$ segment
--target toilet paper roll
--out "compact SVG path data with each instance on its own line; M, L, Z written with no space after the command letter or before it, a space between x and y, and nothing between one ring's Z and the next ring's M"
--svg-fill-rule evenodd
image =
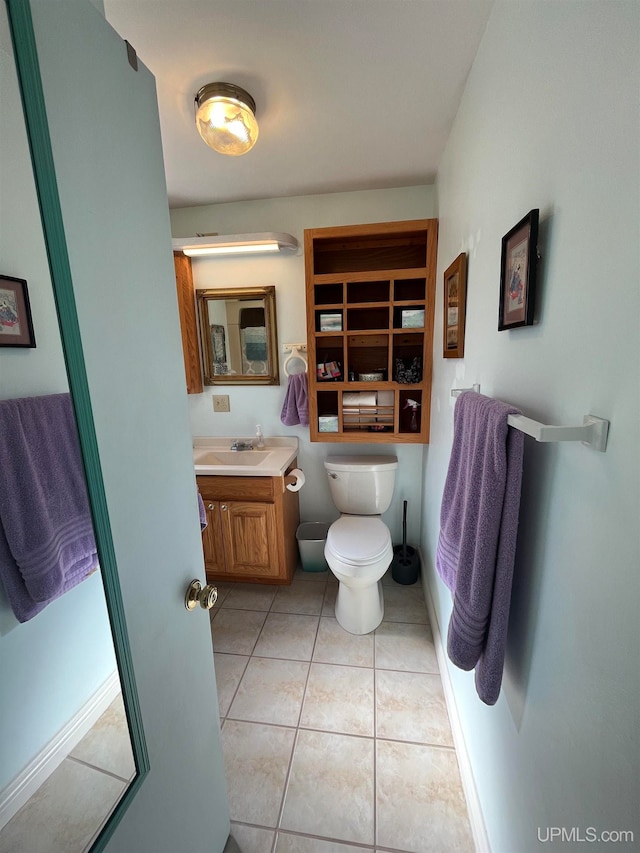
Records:
M288 477L294 477L296 478L295 482L289 483L286 486L287 490L292 492L296 492L300 490L305 483L305 476L303 470L296 468L289 472Z

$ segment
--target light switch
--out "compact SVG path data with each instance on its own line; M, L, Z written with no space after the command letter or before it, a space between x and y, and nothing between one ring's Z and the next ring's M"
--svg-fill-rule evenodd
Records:
M213 395L213 406L214 412L229 412L230 408L229 395Z

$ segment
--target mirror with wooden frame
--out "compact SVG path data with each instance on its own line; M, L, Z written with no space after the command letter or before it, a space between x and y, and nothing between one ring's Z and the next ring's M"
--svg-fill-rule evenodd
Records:
M198 310L205 385L225 385L279 385L279 377L275 290L274 285L252 288L210 289L197 291Z

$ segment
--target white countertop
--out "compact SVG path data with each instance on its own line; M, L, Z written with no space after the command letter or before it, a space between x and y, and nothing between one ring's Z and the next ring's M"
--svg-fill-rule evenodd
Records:
M264 437L264 448L248 450L231 451L231 446L234 441L251 442L255 443L255 436L249 437L236 436L234 437L196 437L193 441L194 468L197 475L225 476L254 476L273 477L283 476L287 468L297 455L299 444L297 437Z

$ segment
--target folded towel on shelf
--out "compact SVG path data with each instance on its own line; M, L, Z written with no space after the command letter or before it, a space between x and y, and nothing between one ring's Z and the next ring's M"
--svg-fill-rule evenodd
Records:
M290 375L281 414L281 422L287 426L300 425L309 425L308 400L308 388L307 373L303 372Z
M80 582L99 566L75 421L69 393L0 401L0 470L2 474L2 489L0 493L0 576L15 614L21 623L32 618L49 603Z
M348 407L373 406L377 406L377 392L344 392L342 398L343 407Z
M475 669L476 690L481 700L490 705L497 701L502 681L517 533L521 483L524 435L519 431L508 428L508 414L520 414L514 407L470 391L460 395L455 406L453 446L441 505L441 526L436 556L436 570L453 594L453 609L448 629L447 652L453 663L465 670Z
M395 395L393 391L379 391L377 394L377 402L378 406L388 406L393 407L394 403Z

